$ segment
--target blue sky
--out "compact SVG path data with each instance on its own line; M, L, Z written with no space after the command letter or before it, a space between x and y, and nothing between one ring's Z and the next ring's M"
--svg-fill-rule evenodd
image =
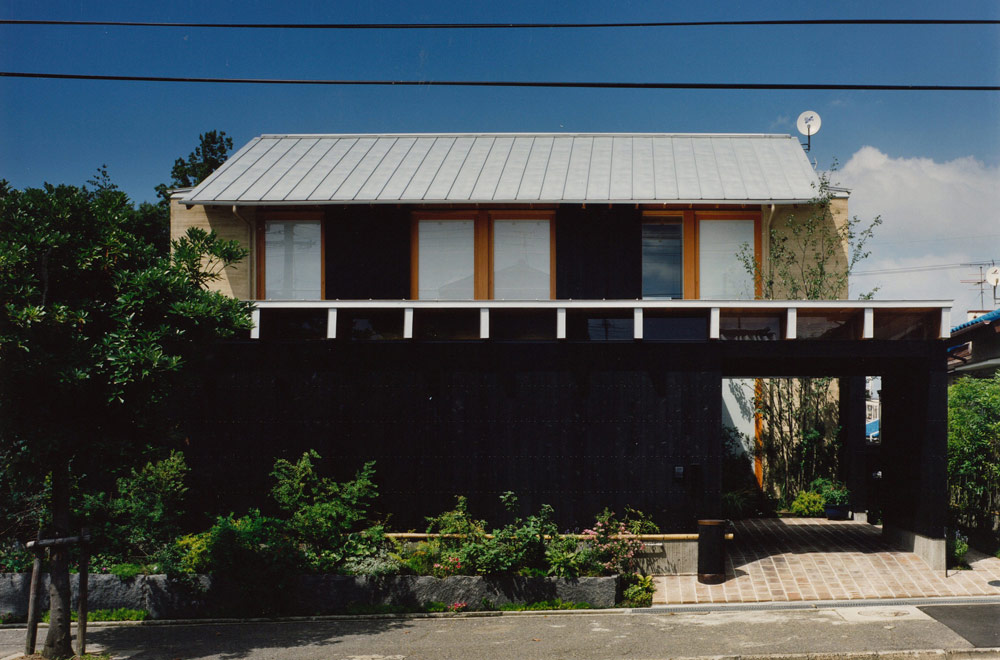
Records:
M811 153L821 169L839 158L847 184L854 187L853 212L884 215L881 246L861 271L1000 258L1000 226L995 189L1000 187L1000 92L882 92L599 90L255 86L0 79L0 83L0 176L21 187L52 183L82 183L104 162L114 180L136 200L153 199L153 186L168 179L172 161L192 150L201 131L223 129L240 145L260 133L498 131L747 132L794 133L794 120L803 109L819 111L824 121ZM136 28L0 26L0 69L10 71L274 78L551 80L700 82L1000 84L1000 26L911 27L889 26L646 28L586 30L290 31ZM756 2L676 3L650 2L246 2L0 1L0 19L249 22L532 22L822 18L1000 18L1000 2L840 2L836 3ZM952 299L967 293L957 281L969 270L938 271L913 293L914 277L873 277L889 297L942 297L931 285L953 279ZM939 195L914 209L898 192L907 190ZM955 195L962 196L961 213L955 214Z

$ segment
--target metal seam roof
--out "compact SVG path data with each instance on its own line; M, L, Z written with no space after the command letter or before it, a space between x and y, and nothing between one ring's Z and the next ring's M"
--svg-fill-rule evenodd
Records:
M814 198L819 181L797 139L788 135L753 134L557 133L456 133L426 134L262 135L250 141L196 188L181 197L185 204L270 205L381 203L734 203L793 203Z

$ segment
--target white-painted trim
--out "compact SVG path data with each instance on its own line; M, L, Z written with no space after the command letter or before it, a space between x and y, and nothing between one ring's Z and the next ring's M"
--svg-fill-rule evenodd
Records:
M327 313L327 339L336 339L337 321L337 308L328 308Z
M644 336L644 310L700 310L709 316L709 339L720 339L720 318L723 310L737 313L786 312L785 340L797 339L797 318L799 309L820 310L863 310L863 339L874 338L874 313L876 309L909 309L921 312L941 311L939 338L949 338L951 301L797 301L745 300L724 301L714 300L560 300L538 301L471 301L359 300L274 301L253 301L251 339L260 339L261 309L327 309L327 338L336 339L337 313L339 309L378 309L403 311L403 337L410 340L413 336L413 319L415 310L479 310L481 339L490 339L490 309L550 309L556 312L556 339L565 339L567 335L567 310L633 310L634 338L640 341Z
M260 316L261 314L259 306L255 306L251 312L251 319L252 325L250 333L250 339L259 339L260 335Z
M403 327L403 339L412 339L413 335L413 307L408 307L404 308Z
M490 323L489 308L480 308L479 314L480 324L480 339L489 339L490 335Z
M251 301L257 308L296 309L322 309L326 308L351 309L370 308L389 309L396 308L429 309L631 309L657 310L726 309L780 310L792 308L816 310L871 309L913 309L927 311L934 309L951 309L953 301L930 300L859 301L839 300L609 300L534 300L527 301L491 300L435 301L431 300L368 300L325 300L303 301L294 300L282 301L277 300Z

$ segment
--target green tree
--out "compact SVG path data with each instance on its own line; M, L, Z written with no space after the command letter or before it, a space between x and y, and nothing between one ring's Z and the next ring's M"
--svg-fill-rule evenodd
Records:
M155 189L161 200L161 204L169 206L169 189L191 187L199 184L226 161L233 146L233 140L223 131L216 131L212 130L199 135L199 145L188 155L187 159L180 158L176 159L171 171L171 179L170 184L159 184Z
M866 223L856 216L839 218L834 210L836 196L827 174L822 174L816 197L799 213L792 214L779 225L770 227L768 234L768 258L763 262L756 260L752 247L744 243L738 255L746 271L753 276L762 299L814 300L834 300L846 297L850 273L870 254L866 245L882 221L878 216ZM757 449L763 453L765 489L776 493L787 503L817 477L836 477L839 432L838 407L832 389L834 378L799 378L795 379L766 379L758 381L753 393L743 393L744 399L753 401L754 412L761 417L762 426ZM868 300L874 295L873 291L860 296Z
M64 185L19 191L0 181L0 394L0 470L24 492L49 490L45 533L55 537L70 536L75 529L70 502L72 490L86 491L88 484L115 465L123 465L162 435L166 421L159 406L172 378L197 352L197 348L217 338L231 337L250 328L249 305L203 288L209 278L193 264L214 259L226 265L245 257L245 251L212 235L197 232L174 242L174 257L164 255L142 237L142 215L114 185L100 185L90 189ZM51 659L70 656L68 550L51 550L51 622L42 654Z
M980 537L994 535L993 544L1000 542L994 529L1000 498L1000 372L989 378L961 378L949 387L948 412L948 469L951 506L959 524Z

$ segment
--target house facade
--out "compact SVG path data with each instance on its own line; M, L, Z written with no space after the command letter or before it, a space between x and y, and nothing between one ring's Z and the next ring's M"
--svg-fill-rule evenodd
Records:
M857 419L844 438L853 485L862 501L869 493L864 453L864 375L880 375L900 399L885 398L887 428L898 413L899 455L918 473L888 470L896 491L882 506L906 539L943 539L943 499L919 506L907 494L943 491L943 395L936 378L943 370L948 302L764 301L739 254L767 264L768 236L799 214L810 213L820 182L797 140L787 135L578 134L444 134L440 135L265 135L251 141L197 188L174 192L171 209L172 238L197 225L239 241L251 258L224 272L218 290L255 303L255 329L246 340L216 348L210 385L192 398L191 443L223 463L243 451L266 461L311 447L353 470L364 460L376 459L382 506L403 527L416 526L464 493L483 515L499 507L498 494L515 490L527 510L549 502L568 528L585 524L603 507L643 509L668 529L690 529L698 518L719 516L721 499L721 432L724 422L753 435L747 402L734 395L736 378L829 375L841 378L842 419ZM847 198L832 199L828 222L847 222ZM903 411L922 400L921 420Z

